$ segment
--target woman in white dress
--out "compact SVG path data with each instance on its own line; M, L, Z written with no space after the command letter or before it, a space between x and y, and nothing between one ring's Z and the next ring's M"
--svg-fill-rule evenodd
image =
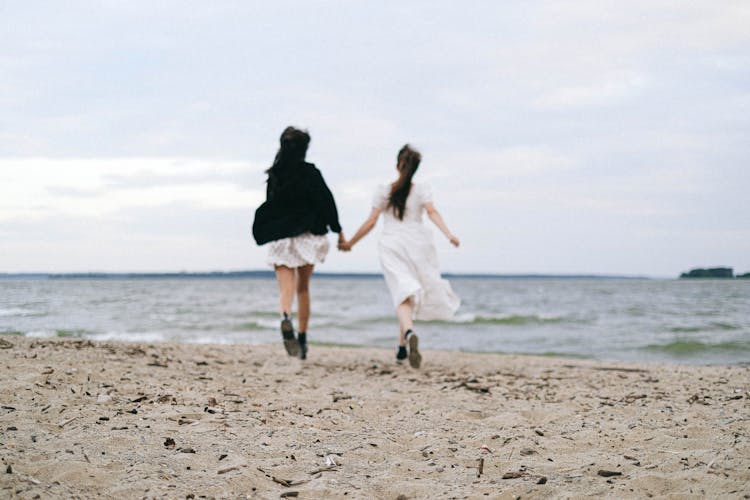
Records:
M344 240L339 222L335 201L320 172L314 165L305 161L310 138L308 132L287 126L280 138L280 146L273 164L267 171L267 200L256 210L253 226L253 234L257 243L261 245L268 243L268 264L275 269L280 295L281 334L288 355L307 359L307 330L310 314L310 302L309 285L315 265L323 262L330 247L326 235L329 229L339 234L339 243ZM296 291L298 311L298 335L295 339L291 308Z
M389 185L380 186L374 196L371 213L351 239L339 243L339 250L348 251L374 228L379 217L383 215L384 226L379 245L380 264L395 307L400 327L397 361L401 362L408 357L411 366L418 369L422 361L418 346L418 338L414 331L413 320L446 320L452 318L460 304L460 300L453 291L448 281L441 278L436 251L430 230L423 223L422 217L424 212L455 247L459 246L459 239L451 233L433 203L429 185L413 183L412 179L421 161L420 153L407 144L398 152L397 163L398 179Z

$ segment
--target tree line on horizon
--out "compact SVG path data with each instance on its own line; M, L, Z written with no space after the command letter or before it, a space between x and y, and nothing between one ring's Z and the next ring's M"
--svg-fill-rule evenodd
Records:
M750 279L750 272L734 276L733 268L729 267L718 267L716 268L697 268L693 269L688 272L683 272L680 276L681 279L707 278L718 279Z

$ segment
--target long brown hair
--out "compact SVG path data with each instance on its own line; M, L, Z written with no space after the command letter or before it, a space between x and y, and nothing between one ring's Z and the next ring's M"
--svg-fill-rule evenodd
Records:
M280 137L280 147L270 168L265 171L268 175L269 192L273 193L277 185L282 184L284 180L293 174L295 168L304 163L307 151L310 141L310 136L307 131L298 129L289 125L283 132Z
M417 170L421 160L421 154L406 143L400 150L397 157L397 169L399 173L399 177L397 181L392 184L388 199L388 208L393 210L399 220L403 220L406 202L412 186L412 179Z

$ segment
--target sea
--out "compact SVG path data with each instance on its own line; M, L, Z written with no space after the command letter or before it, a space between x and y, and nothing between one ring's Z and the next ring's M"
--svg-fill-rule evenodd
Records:
M448 279L463 302L454 320L416 323L423 350L524 354L603 360L690 364L750 365L750 280L715 280L454 276ZM273 276L94 277L19 277L0 279L0 336L57 337L110 341L204 343L250 345L280 342L277 285ZM308 336L313 345L347 345L395 349L399 329L386 285L381 276L325 276L314 276L311 284L312 314Z

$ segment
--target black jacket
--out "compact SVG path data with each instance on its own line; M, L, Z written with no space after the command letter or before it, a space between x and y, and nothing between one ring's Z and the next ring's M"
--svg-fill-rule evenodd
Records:
M269 177L267 185L267 199L256 211L252 230L254 238L259 245L308 232L317 235L323 235L328 232L328 228L337 233L341 232L335 201L319 170L312 163L303 163L287 174L279 177Z

